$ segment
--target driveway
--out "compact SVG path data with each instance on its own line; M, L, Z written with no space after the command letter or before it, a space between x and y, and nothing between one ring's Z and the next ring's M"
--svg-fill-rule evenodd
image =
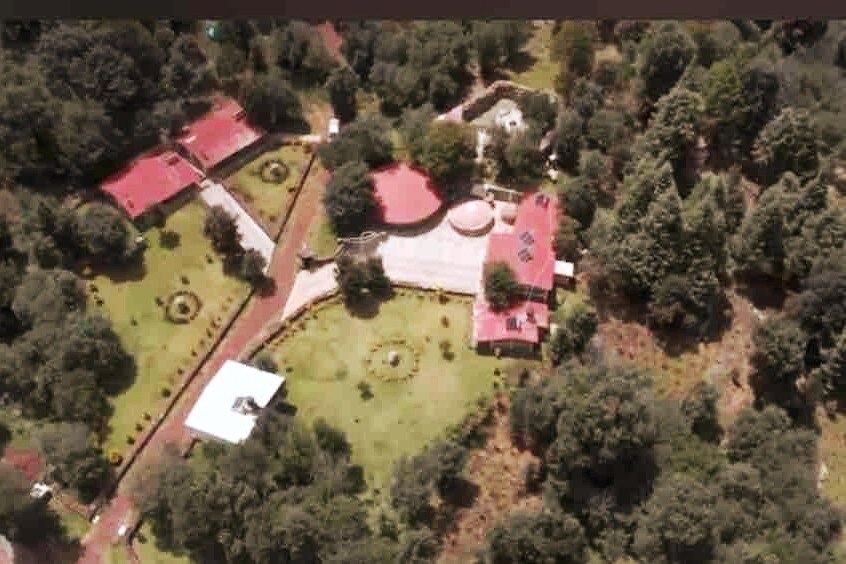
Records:
M207 179L201 183L202 189L200 196L209 207L216 206L221 206L236 219L238 231L241 235L242 246L246 249L255 249L265 258L267 265L264 272L267 273L274 251L274 242L229 193L225 189L222 185Z

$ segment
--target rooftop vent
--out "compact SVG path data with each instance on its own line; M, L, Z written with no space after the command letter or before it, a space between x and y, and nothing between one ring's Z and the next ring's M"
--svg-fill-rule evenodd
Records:
M517 318L512 316L506 319L506 329L510 331L514 331L519 330L520 326Z
M526 262L531 261L533 257L531 252L528 249L524 248L518 252L518 257L522 262Z
M246 113L244 109L238 109L233 113L233 117L235 120L239 120L245 117Z
M237 397L232 407L233 411L237 412L243 415L249 415L258 412L260 408L251 396L244 397Z
M545 194L538 194L535 198L535 203L545 208L548 205L549 201L549 197Z
M534 239L532 235L527 231L525 231L520 234L520 239L523 243L527 245L531 245L534 241Z

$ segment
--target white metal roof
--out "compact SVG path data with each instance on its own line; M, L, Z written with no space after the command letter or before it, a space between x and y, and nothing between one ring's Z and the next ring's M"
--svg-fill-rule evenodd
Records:
M562 261L555 261L554 274L557 276L563 276L572 278L574 275L574 264L570 262Z
M260 409L266 407L286 379L282 377L229 359L220 369L205 388L186 419L185 424L192 432L235 444L242 442L248 438L256 423L257 415L236 411L234 407L238 399L250 397Z

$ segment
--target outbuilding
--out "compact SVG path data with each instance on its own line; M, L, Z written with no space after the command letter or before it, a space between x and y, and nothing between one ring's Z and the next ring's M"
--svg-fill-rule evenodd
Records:
M267 406L284 383L286 378L228 359L204 389L185 421L185 425L193 437L200 440L210 440L235 444L245 441L250 435L262 410Z

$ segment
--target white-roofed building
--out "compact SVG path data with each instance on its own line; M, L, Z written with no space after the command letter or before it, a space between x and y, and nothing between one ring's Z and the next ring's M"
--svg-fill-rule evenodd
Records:
M201 440L214 440L237 444L246 440L254 428L261 409L267 406L285 381L283 377L228 359L205 388L186 419L185 425L194 437Z
M556 260L554 266L554 273L556 282L568 285L572 285L575 278L575 267L574 263Z

